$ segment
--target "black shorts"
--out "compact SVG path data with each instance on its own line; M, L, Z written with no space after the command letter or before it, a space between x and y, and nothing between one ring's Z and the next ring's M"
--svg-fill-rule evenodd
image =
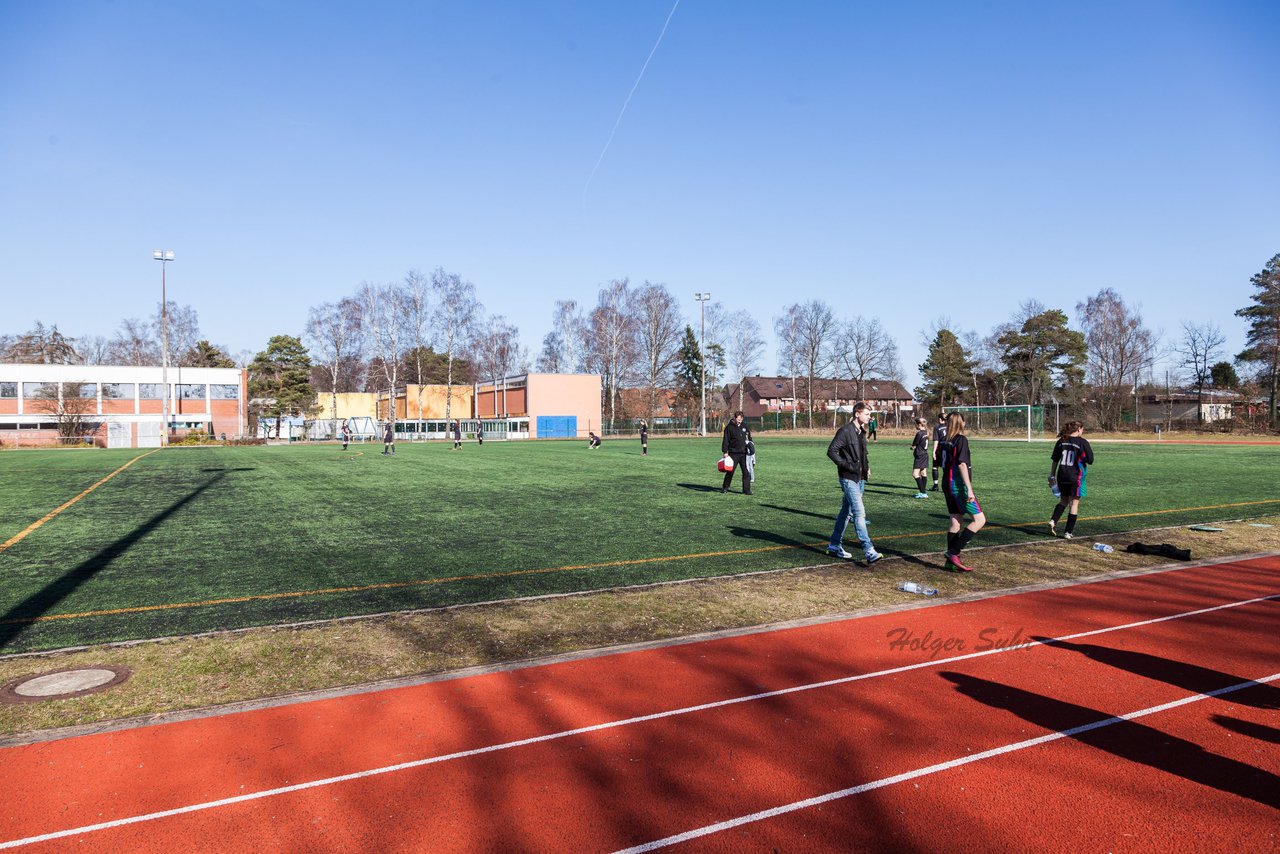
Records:
M916 453L914 456L913 469L924 469L929 466L929 462L927 453Z

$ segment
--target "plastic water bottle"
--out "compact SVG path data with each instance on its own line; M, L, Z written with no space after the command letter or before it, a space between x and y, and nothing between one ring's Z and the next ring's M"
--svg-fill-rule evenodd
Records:
M933 596L937 594L938 590L910 581L902 581L897 586L898 591L912 593L917 593L926 596Z
M1060 498L1061 494L1060 489L1056 482L1051 485L1051 493L1054 498Z
M1095 551L1109 554L1114 552L1114 548L1108 544L1102 543L1095 543L1093 547Z

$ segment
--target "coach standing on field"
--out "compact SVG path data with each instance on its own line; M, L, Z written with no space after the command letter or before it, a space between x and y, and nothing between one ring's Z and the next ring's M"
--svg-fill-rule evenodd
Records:
M828 555L848 560L853 556L843 548L843 538L848 522L853 520L856 534L863 549L865 562L869 565L881 559L882 555L876 551L869 536L863 499L865 483L869 477L869 465L866 428L871 416L867 402L860 402L855 405L852 419L837 431L827 450L827 455L837 467L839 482L843 496L842 506L836 518L833 533L827 549Z
M734 468L725 473L721 493L727 493L732 481L734 470L742 471L743 495L751 495L751 477L746 466L746 459L748 451L748 444L751 440L750 430L743 425L744 413L738 410L725 428L722 441L722 453L730 457L734 463Z

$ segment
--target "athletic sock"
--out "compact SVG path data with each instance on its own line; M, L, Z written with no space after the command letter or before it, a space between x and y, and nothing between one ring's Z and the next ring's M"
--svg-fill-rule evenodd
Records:
M1069 514L1067 520L1066 533L1073 533L1076 522L1078 517L1077 514Z
M1055 524L1059 521L1065 509L1065 505L1059 504L1055 506L1052 515L1052 519Z
M958 546L959 532L949 532L947 536L947 551L951 554L958 554Z
M919 493L920 492L926 492L927 480L924 476L919 476L915 478Z
M967 528L963 528L957 535L957 539L956 546L952 553L958 555L969 543L977 533Z

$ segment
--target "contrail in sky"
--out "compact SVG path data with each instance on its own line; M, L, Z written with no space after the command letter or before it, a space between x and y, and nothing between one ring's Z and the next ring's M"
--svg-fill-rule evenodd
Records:
M666 32L670 22L681 0L676 0L649 55L646 59L621 109L610 134L588 178L583 191L583 207L585 215L587 194L591 183L619 127L631 99L638 87L648 66L660 44Z

